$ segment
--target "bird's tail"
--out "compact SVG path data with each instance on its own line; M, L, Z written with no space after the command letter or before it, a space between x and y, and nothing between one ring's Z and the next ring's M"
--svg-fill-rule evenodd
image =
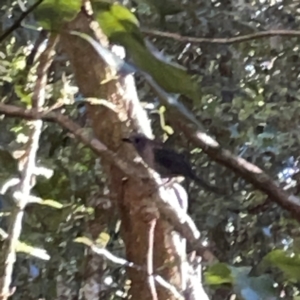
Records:
M211 185L205 181L205 180L198 176L194 174L192 179L201 186L208 191L211 192L221 195L225 195L226 193L226 191L225 190L213 185Z

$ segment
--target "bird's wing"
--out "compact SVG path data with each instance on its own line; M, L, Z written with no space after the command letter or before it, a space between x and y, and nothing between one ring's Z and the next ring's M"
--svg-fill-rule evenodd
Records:
M174 154L172 150L162 148L154 148L154 153L155 161L160 164L168 168L169 167L171 167L174 161Z
M160 170L156 170L161 174L163 174L167 176L174 176L183 175L185 174L187 170L185 170L186 166L185 162L185 158L183 154L178 153L173 150L165 148L154 148L154 158L156 165L156 169L160 168Z
M218 194L225 195L226 191L218 187L213 186L208 183L203 179L195 174L186 158L183 154L175 152L173 150L165 148L154 148L153 153L154 151L155 170L163 176L168 177L181 176L188 177L196 182L207 190Z

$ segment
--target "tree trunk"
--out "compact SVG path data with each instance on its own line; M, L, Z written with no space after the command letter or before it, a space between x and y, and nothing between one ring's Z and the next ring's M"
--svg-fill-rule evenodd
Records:
M63 47L67 53L74 71L75 77L81 93L86 97L94 97L106 100L113 105L113 109L106 106L95 106L87 105L88 117L92 124L94 133L98 139L125 160L133 160L134 156L133 151L128 151L129 147L122 144L121 138L128 134L128 123L131 128L137 128L150 131L150 127L138 100L132 76L110 81L104 84L99 84L110 75L110 71L91 46L85 40L69 35L63 35L61 40ZM170 283L178 290L182 290L182 282L180 273L182 249L176 243L177 236L173 234L170 225L165 221L158 218L158 211L153 205L153 200L146 181L144 185L138 185L134 178L125 178L121 171L102 159L101 163L107 174L110 199L114 199L112 205L118 208L122 224L122 237L125 243L127 260L142 268L146 268L151 224L156 221L154 240L153 273L162 275L166 282ZM145 271L134 268L128 268L128 275L131 282L130 295L132 299L145 300L154 298L149 282L149 277ZM68 24L68 29L87 33L98 38L102 45L108 46L107 38L103 34L100 29L92 30L91 27L96 27L94 22L89 21L85 13L80 13L73 21ZM175 299L174 293L156 283L156 288L158 299ZM100 220L98 231L103 231L103 225Z

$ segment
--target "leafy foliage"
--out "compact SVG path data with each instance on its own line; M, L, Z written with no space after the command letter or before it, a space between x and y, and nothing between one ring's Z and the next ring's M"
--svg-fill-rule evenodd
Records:
M150 14L139 5L134 14L124 6L101 2L93 2L97 21L110 40L125 47L135 65L147 72L168 92L182 94L181 99L191 110L223 147L261 167L290 191L299 194L299 170L297 166L299 158L299 52L298 39L275 36L262 39L250 39L246 42L233 44L211 43L188 43L183 41L152 36L148 38L163 55L165 60L157 59L157 53L149 48L139 26L159 27L155 14ZM190 201L189 211L206 241L211 245L221 262L205 270L206 287L213 299L222 299L222 292L235 293L242 299L274 299L275 295L284 294L287 300L299 298L299 250L298 246L299 226L288 213L236 175L210 161L181 134L169 125L168 110L164 111L164 126L161 125L161 109L143 78L136 77L140 100L145 103L156 135L169 138L167 142L185 151L194 163L195 169L210 181L233 190L232 196L222 197L208 194L187 182ZM105 194L104 181L105 176L98 159L89 150L84 148L69 134L53 124L44 124L39 154L39 164L49 169L54 174L49 178L38 176L33 192L39 201L29 204L26 209L14 281L17 291L13 297L18 299L25 295L31 300L41 296L57 297L56 277L62 276L77 286L83 283L82 265L85 259L81 237L85 235L86 224L95 218L96 214L89 204ZM266 1L214 1L173 1L181 9L164 12L154 0L150 6L164 19L163 30L196 37L221 38L247 34L268 29L299 29L299 5L297 1L288 0L281 3ZM36 64L28 60L40 35L26 28L19 28L0 45L0 88L1 102L29 107L35 79ZM17 162L26 147L30 123L23 121L0 117L0 188L4 186L8 180L19 176ZM59 50L52 65L47 84L47 106L51 106L60 98L71 99L66 112L79 123L85 125L85 112L77 107L75 100L80 97L67 57ZM59 29L65 22L74 18L80 9L81 1L64 1L46 0L27 21L40 24L46 29ZM23 12L16 3L4 0L0 5L1 34ZM101 235L112 252L123 255L122 241L117 237L114 246L109 241L114 239L114 227L110 223ZM6 212L12 210L11 188L1 198L0 226L5 232L8 226ZM116 284L125 285L123 269L108 266L106 275L111 276ZM108 287L112 299L116 289Z
M130 54L136 66L150 74L167 92L183 94L195 100L199 99L200 90L196 81L182 68L163 61L154 56L146 46L142 35L139 29L138 21L130 11L118 4L110 5L106 4L105 7L102 2L96 2L94 6L96 13L96 18L104 32L112 42L123 45Z
M81 0L71 0L67 1L59 0L44 0L41 5L37 9L35 14L37 20L44 29L57 30L62 26L65 22L70 21L75 17L80 10L81 4Z

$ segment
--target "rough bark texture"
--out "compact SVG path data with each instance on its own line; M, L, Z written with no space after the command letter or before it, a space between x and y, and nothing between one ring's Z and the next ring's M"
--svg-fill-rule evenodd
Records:
M114 80L104 84L100 84L109 74L109 70L89 44L83 40L74 36L64 35L62 39L62 44L69 57L81 93L86 97L95 97L106 99L116 107L112 110L104 106L88 106L88 116L91 121L95 135L112 150L125 159L132 160L135 154L129 148L121 142L121 138L128 134L128 125L132 128L138 126L138 114L133 118L134 111L133 102L137 100L132 93L132 89L127 86L126 79ZM147 248L149 236L149 231L151 220L155 219L158 215L157 209L151 205L151 189L147 188L149 184L138 186L134 179L124 177L120 170L108 163L102 160L102 164L106 171L111 199L116 199L114 206L118 207L122 223L122 236L125 242L127 259L141 266L146 266ZM165 222L159 219L156 225L153 264L155 273L160 266L161 274L166 280L180 290L181 279L179 269L179 258L171 232L170 226ZM133 299L152 299L146 274L134 269L128 269L128 274L131 280L131 286L130 293ZM91 24L85 13L81 13L68 25L68 29L81 31L92 35ZM174 299L173 295L164 288L156 285L158 295L158 299ZM97 29L97 36L104 45L108 44L105 36L101 35L101 31ZM99 233L104 228L99 223Z

